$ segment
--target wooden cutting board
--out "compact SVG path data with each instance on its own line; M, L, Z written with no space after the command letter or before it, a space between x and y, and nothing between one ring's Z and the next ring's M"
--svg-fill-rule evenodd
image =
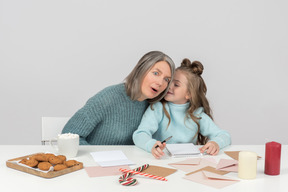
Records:
M35 153L37 154L33 154L25 156L12 159L6 161L6 166L10 168L11 168L24 172L38 176L45 178L52 178L63 175L69 173L79 170L83 168L83 163L81 162L79 162L79 164L69 168L63 169L65 170L56 171L52 171L45 173L33 168L29 168L25 166L20 165L12 161L18 161L22 159L25 159L32 156L38 154L42 154L40 153Z

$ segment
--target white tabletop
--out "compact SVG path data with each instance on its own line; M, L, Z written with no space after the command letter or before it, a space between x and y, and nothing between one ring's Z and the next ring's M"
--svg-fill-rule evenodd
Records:
M0 145L0 179L1 177L0 188L1 191L19 191L40 192L65 191L74 192L119 191L167 191L171 192L194 191L204 192L205 191L219 191L221 190L183 179L186 173L180 170L171 175L166 177L168 180L167 182L152 179L141 176L135 176L139 183L135 186L121 186L118 181L119 176L93 177L90 178L84 169L71 173L50 179L43 178L6 167L6 161L15 158L39 152L53 152L50 146L21 145ZM281 164L281 171L279 176L269 176L264 174L265 145L237 145L230 146L221 151L218 155L213 157L217 161L222 158L231 159L223 151L240 151L244 150L257 152L256 153L263 158L257 161L257 175L256 179L250 180L245 180L239 179L237 173L230 173L226 175L242 181L224 188L220 191L227 191L231 192L264 191L270 192L287 191L288 181L288 146L282 145ZM167 156L159 160L155 159L152 155L134 146L80 146L78 154L75 159L83 163L85 167L98 165L93 159L89 152L116 150L122 150L128 159L137 164L129 166L132 169L147 164L171 168L168 163L176 162L187 158L174 158Z

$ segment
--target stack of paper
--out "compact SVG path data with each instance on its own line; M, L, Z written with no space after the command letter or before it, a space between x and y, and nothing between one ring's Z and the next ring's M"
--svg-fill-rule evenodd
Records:
M114 151L107 151L91 152L91 154L94 159L100 166L105 167L123 165L130 165L135 163L131 161L125 156L125 154L121 151L118 150Z
M201 155L200 150L192 143L180 143L178 144L167 144L166 147L167 150L172 157L180 157L193 156L197 156Z

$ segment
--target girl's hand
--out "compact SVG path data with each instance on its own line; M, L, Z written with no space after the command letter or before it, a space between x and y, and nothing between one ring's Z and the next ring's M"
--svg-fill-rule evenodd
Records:
M156 158L158 159L162 157L164 155L166 154L163 152L163 151L166 146L166 143L163 143L163 144L159 141L157 141L154 145L151 151L152 155ZM155 148L158 144L159 147Z
M217 143L213 141L209 141L209 142L204 145L204 146L200 148L200 152L203 153L206 151L207 154L213 155L217 155L220 149L218 144Z

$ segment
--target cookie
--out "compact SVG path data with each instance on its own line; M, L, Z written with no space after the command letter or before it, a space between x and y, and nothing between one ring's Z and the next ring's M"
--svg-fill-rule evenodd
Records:
M60 158L56 156L51 156L50 158L49 156L49 161L50 163L55 165L58 164L62 164L63 162L64 161Z
M63 164L65 160L66 162L66 156L62 155L60 155L56 156L61 159L63 162Z
M48 160L44 154L37 154L32 156L29 158L37 160L39 162L48 161Z
M38 168L41 170L48 171L52 165L53 164L51 164L48 162L41 162L38 164Z
M18 163L25 164L26 166L27 159L23 159Z
M54 156L52 157L56 156L55 155L51 153L45 153L44 155L46 158L48 163L50 157Z
M75 160L67 160L69 161L65 161L64 164L68 167L72 167L78 164L79 163Z
M38 161L33 158L31 158L27 160L25 164L26 165L32 167L36 167L38 165Z
M64 164L58 164L54 166L54 171L59 171L67 168L68 167Z

